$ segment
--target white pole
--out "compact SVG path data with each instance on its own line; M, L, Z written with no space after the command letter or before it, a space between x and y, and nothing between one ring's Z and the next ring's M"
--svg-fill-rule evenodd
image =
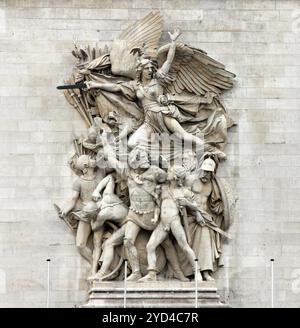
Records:
M50 263L51 259L48 258L46 261L47 263L47 303L46 307L49 308L50 306Z
M198 259L193 260L195 261L195 275L194 273L195 279L195 308L198 308Z
M274 308L274 259L270 259L271 263L271 308Z
M127 299L126 301L127 295L127 259L125 259L125 263L124 278L124 307L125 309L127 304L126 303Z

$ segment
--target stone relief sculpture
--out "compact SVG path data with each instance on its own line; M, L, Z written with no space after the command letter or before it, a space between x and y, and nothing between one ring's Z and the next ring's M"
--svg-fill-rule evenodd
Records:
M180 200L185 200L191 196L191 192L188 196L183 183L187 173L183 167L172 166L168 171L167 183L162 186L161 201L160 221L154 230L147 245L147 255L149 267L148 268L149 273L139 281L149 281L156 280L156 256L155 252L158 245L162 243L167 237L170 232L173 235L175 240L184 253L193 269L193 273L195 270L195 254L188 242L184 228L181 222L180 211L182 211L182 206L189 206L189 203L180 202ZM197 275L201 279L201 274Z
M226 70L224 65L209 57L204 51L179 42L180 31L169 32L170 43L158 47L164 25L159 12L153 12L126 29L112 45L103 49L88 47L84 49L76 44L72 53L77 60L73 75L59 89L64 89L65 97L81 116L88 128L87 136L74 140L76 154L70 159L70 166L78 176L74 182L72 199L64 206L55 205L59 215L76 235L76 245L81 256L91 264L91 274L87 279L99 281L123 279L123 259L128 258L130 274L126 280L143 282L174 278L183 281L192 280L195 273L195 259L198 259L198 280L213 280L213 274L222 263L222 245L224 238L229 238L227 231L230 225L230 215L228 197L221 180L217 176L217 168L226 158L225 148L227 140L227 131L234 123L227 113L221 99L222 92L232 87L234 74Z

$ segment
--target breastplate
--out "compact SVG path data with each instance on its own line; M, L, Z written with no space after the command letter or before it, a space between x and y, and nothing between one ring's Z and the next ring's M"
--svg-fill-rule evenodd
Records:
M130 209L140 214L153 212L155 207L155 203L152 195L148 192L145 190L149 190L151 192L149 187L145 180L143 184L139 185L134 181L130 178L128 181L129 192L130 204Z
M130 209L138 213L148 213L154 211L155 205L154 201L152 196L140 187L135 187L134 189L129 191L130 197Z

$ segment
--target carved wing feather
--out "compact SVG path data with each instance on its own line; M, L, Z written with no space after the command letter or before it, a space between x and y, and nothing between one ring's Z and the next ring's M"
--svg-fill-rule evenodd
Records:
M119 39L128 41L129 46L141 46L142 42L146 43L147 48L153 48L151 49L157 48L158 43L162 33L163 21L162 17L158 11L156 12L152 12L150 13L142 19L133 24L120 35Z
M233 85L234 74L226 70L224 65L210 57L202 50L182 44L177 44L175 56L170 70L169 75L173 77L173 82L167 86L167 91L174 93L181 93L185 90L198 95L203 95L207 92L212 92L219 94L224 90L230 89ZM158 61L160 67L166 59L168 51L170 45L165 45L158 50Z
M176 80L178 81L175 80L173 84L174 89L176 93L181 93L181 91L183 88L182 83L181 85L180 81Z
M187 74L192 74L192 78L193 76L195 80L194 82L195 84L195 88L198 88L199 87L203 89L207 92L208 91L212 91L216 93L219 93L219 91L216 87L215 89L215 83L213 77L209 78L205 75L205 69L201 67L201 70L198 69L198 67L194 67L192 68L188 66L185 66L184 69L185 72L187 72Z
M137 58L137 53L131 51L134 49L140 48L145 44L146 52L150 55L156 56L159 41L161 37L163 26L163 21L162 17L158 11L154 12L151 12L143 18L126 29L120 36L120 37L113 42L110 53L111 66L111 70L114 75L125 76L134 79L136 74Z

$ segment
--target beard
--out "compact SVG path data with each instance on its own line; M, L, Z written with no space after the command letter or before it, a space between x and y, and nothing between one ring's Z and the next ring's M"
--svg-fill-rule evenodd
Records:
M146 169L150 167L149 163L145 162L146 163L142 163L138 166L141 167L139 168Z

